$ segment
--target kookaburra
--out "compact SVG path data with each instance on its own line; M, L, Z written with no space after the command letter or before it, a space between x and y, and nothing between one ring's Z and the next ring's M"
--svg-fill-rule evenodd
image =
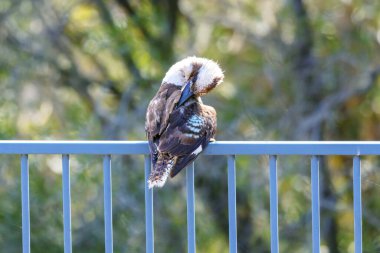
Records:
M167 72L158 91L149 104L147 110L145 127L150 149L152 165L152 169L148 181L149 188L158 187L162 187L165 183L169 174L172 178L196 158L206 147L210 141L214 139L216 128L216 112L214 108L203 104L200 97L206 94L221 83L224 77L223 72L216 62L208 59L195 57L188 57L174 64Z

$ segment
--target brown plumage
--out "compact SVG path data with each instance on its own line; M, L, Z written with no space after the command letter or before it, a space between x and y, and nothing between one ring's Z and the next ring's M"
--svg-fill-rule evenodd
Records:
M149 188L156 186L161 187L164 185L169 174L172 178L196 158L207 146L211 138L214 138L216 129L216 112L214 108L203 104L199 97L206 94L222 82L224 76L222 71L216 63L205 58L189 57L178 62L172 66L166 74L160 87L157 93L151 101L147 110L145 127L150 147L152 164L152 170L148 182Z

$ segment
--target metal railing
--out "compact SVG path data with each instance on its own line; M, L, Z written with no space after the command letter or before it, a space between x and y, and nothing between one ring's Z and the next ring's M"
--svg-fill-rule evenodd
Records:
M380 142L253 142L222 141L213 143L205 150L204 155L224 155L228 157L228 191L229 235L229 252L237 253L236 195L236 178L235 155L269 155L270 215L271 241L271 253L279 253L278 209L277 156L286 155L299 155L311 157L311 188L312 210L312 253L320 253L320 228L319 157L327 155L345 155L353 157L353 187L354 231L355 253L362 253L362 218L360 156L365 155L380 155ZM147 180L150 170L150 162L148 144L142 141L0 141L0 154L21 154L22 231L22 237L23 253L30 253L30 216L29 193L29 177L28 154L62 154L62 186L64 237L64 253L72 253L71 221L70 172L70 154L92 154L103 155L105 244L105 253L113 253L112 211L111 155L127 155L136 154L145 155L145 203L146 225L146 252L153 253L154 249L153 200L153 190L149 190L147 186ZM192 253L196 252L194 184L194 164L186 169L188 252Z

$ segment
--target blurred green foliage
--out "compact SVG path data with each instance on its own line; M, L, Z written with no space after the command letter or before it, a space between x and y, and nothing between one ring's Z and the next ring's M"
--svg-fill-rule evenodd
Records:
M189 55L208 57L220 63L226 75L224 83L203 100L218 110L218 140L376 140L380 138L380 2L359 0L319 1L298 0L280 1L271 0L249 1L187 1L67 0L0 0L0 139L145 140L144 125L145 109L158 88L166 70L177 60ZM354 252L351 172L352 162L350 157L332 157L321 159L321 225L322 253ZM267 157L237 157L238 252L270 252L270 238ZM60 156L32 156L30 162L31 243L32 252L63 252ZM305 157L279 157L279 220L281 252L311 252L311 223L309 159ZM71 156L73 252L104 252L104 247L101 156ZM113 168L114 252L145 252L143 168L143 159L139 156L114 156L112 163ZM200 157L196 163L196 215L198 252L228 252L228 231L226 159L218 157ZM155 193L155 252L186 252L186 213L184 172ZM0 247L2 252L21 252L21 214L19 161L17 156L0 156ZM365 157L362 164L364 252L372 253L380 251L380 202L377 196L380 191L379 158Z

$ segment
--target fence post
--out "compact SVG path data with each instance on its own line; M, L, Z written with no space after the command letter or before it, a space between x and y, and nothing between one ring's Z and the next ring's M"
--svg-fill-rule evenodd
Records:
M21 154L21 182L22 204L22 239L23 253L30 253L30 216L29 193L29 173L28 156L27 154L23 154L22 156Z
M195 253L196 251L196 243L195 222L195 207L194 186L194 163L191 164L191 165L186 168L186 175L187 197L187 219L188 241L188 253Z
M150 156L145 155L145 204L146 226L146 252L149 253L154 253L154 233L153 214L153 189L149 189L148 186L148 181L151 168L151 165Z
M270 186L270 215L271 237L271 253L278 253L279 251L279 246L278 223L278 193L277 170L277 158L275 155L271 155L270 158L269 164L270 176L269 180Z
M229 228L229 237L230 253L236 253L237 251L237 235L236 212L236 177L235 160L235 156L233 155L229 155L228 158L228 200Z
M63 206L63 210L64 232L64 253L71 253L72 251L71 228L71 204L70 181L70 174L69 155L62 155L62 190Z
M312 206L312 243L313 253L320 253L320 204L319 181L319 157L315 156L312 156L311 161L311 184Z
M360 157L356 155L353 159L353 177L354 211L354 233L355 249L355 253L362 253L362 211L361 190L361 164Z
M105 252L108 253L112 253L113 251L113 244L112 211L112 189L111 166L111 156L109 155L104 155L103 160L103 166L104 194L104 211L105 233Z

